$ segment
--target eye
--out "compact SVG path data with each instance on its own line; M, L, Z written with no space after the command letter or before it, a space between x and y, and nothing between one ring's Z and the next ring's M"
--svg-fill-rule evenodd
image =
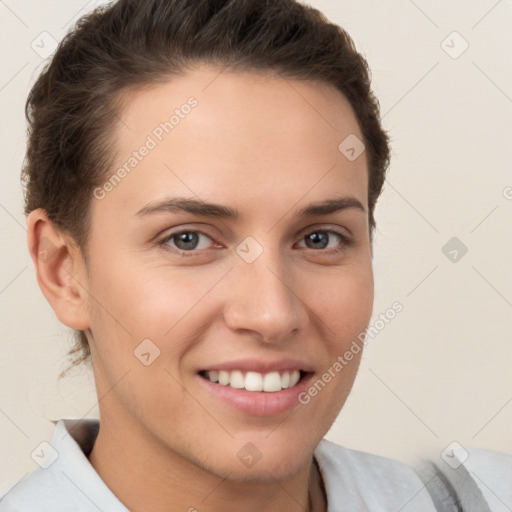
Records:
M209 247L213 241L211 238L203 233L196 231L183 231L181 232L172 234L164 239L164 240L160 243L170 245L175 248L182 251L190 251L204 249Z
M315 249L319 250L328 249L338 249L342 242L346 244L350 243L347 237L335 231L329 230L318 230L305 235L299 244L299 247L306 247L310 249Z

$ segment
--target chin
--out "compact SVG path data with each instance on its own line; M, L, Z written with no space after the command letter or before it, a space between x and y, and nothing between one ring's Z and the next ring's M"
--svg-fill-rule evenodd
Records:
M299 459L296 455L294 458L284 458L280 459L274 455L265 459L264 456L252 466L246 467L240 463L234 464L230 461L223 468L213 472L223 477L235 482L269 483L277 481L282 481L290 478L299 471L308 460Z
M242 436L235 442L222 453L212 454L210 459L217 468L210 468L218 475L233 481L246 482L271 482L277 480L285 480L291 477L310 461L314 450L313 441L307 442L298 439L292 444L289 439L285 442L280 436L276 435L274 441L260 435L259 439L252 436ZM307 450L310 444L312 450Z

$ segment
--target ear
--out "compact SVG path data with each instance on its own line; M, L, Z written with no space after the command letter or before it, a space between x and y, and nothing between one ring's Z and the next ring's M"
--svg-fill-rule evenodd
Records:
M44 295L62 323L75 330L86 330L90 327L87 309L87 273L81 252L72 239L63 235L48 218L45 211L40 208L31 212L27 219L27 238L30 255L34 264L38 283Z

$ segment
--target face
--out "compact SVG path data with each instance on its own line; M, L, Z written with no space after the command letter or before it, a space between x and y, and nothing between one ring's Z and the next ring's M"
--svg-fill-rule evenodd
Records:
M88 266L82 278L89 293L88 309L91 348L103 422L113 429L132 432L139 441L225 478L252 479L285 478L306 462L339 413L352 386L361 353L352 348L353 358L339 362L368 324L374 298L367 208L367 162L365 152L356 159L347 159L337 146L349 135L363 139L349 103L339 92L324 83L287 80L266 74L225 72L202 66L168 82L126 94L115 132L116 164L92 200Z

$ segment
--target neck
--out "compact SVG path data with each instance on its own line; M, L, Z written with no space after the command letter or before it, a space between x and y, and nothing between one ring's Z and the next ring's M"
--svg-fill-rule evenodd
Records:
M326 512L326 500L320 473L313 458L288 479L278 481L270 476L266 481L238 481L212 473L201 466L200 462L190 461L160 443L136 425L120 428L110 424L109 417L102 420L99 433L89 458L90 462L105 483L125 506L132 512L142 512L148 510L155 512L191 512L204 510L221 511L268 512L278 510L285 512Z

